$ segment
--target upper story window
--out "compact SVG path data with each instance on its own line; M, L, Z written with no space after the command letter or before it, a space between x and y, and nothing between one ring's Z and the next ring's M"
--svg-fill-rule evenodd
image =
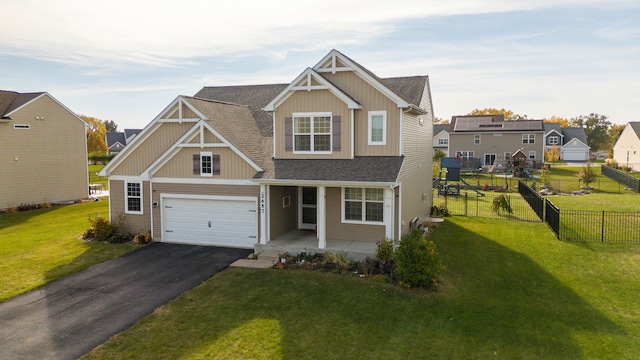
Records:
M386 111L370 111L368 114L368 145L386 145L386 127L387 129L386 121Z
M522 143L525 144L535 144L535 134L522 134Z
M294 152L303 153L330 153L332 141L332 118L331 113L299 113L293 115L293 142Z
M550 136L548 142L549 140L549 145L559 144L559 137L557 136Z
M448 140L450 139L446 138L439 138L438 141L438 145L448 145Z
M125 213L134 214L142 214L142 190L141 183L137 182L125 182L125 200L126 208Z
M193 174L196 175L206 176L209 177L215 175L220 175L220 155L214 155L210 152L201 152L198 154L193 154Z
M474 144L479 145L481 142L481 134L474 134Z

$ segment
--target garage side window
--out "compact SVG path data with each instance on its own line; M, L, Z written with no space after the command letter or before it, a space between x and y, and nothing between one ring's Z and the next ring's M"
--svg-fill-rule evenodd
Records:
M142 190L141 183L137 182L125 182L125 199L126 209L125 213L132 214L142 214Z
M220 155L214 155L210 152L201 152L201 153L193 155L193 174L198 175L205 176L220 175Z

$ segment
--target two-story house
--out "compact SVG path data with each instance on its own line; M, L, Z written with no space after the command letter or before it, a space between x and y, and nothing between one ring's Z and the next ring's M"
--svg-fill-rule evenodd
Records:
M555 145L559 152L558 154L561 160L570 161L588 161L590 152L586 137L584 128L578 127L562 128L559 123L544 123L544 129L545 133L544 138L544 142L545 150L548 151Z
M544 159L543 145L544 141L544 129L542 120L531 120L505 121L502 115L469 116L453 116L449 128L449 155L464 158L479 158L481 166L485 168L492 166L496 162L509 162L513 154L520 153L527 157L528 167L535 167L540 165Z
M442 151L448 158L449 154L449 132L450 124L449 123L445 124L433 124L433 149L434 153L438 150Z
M74 201L89 198L89 189L86 134L86 123L70 110L47 92L22 93L0 90L0 210L26 205Z
M613 147L613 158L619 166L625 166L637 172L640 168L640 122L629 122L625 127Z
M105 135L105 142L107 146L108 150L107 154L116 154L122 150L126 145L134 139L137 134L141 132L142 129L126 129L122 132L107 132Z
M102 170L101 175L109 177L111 222L122 224L129 231L150 231L155 241L250 248L265 244L288 233L305 229L317 233L317 249L324 249L332 240L349 240L373 243L385 238L398 239L414 218L425 219L429 214L431 203L431 170L432 108L428 76L381 78L338 51L332 50L315 65L306 69L289 84L205 87L192 97L179 96L142 130L139 135Z

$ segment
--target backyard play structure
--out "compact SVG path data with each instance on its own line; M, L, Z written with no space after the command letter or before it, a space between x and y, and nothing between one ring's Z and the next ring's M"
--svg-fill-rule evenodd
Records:
M438 186L438 195L445 196L459 196L462 184L467 188L473 190L481 196L485 196L485 194L479 191L461 177L461 171L463 168L463 159L459 157L444 157L440 159L441 173L445 172L444 183L441 183L442 177L439 177ZM480 159L470 158L464 158L464 170L477 173L481 170Z

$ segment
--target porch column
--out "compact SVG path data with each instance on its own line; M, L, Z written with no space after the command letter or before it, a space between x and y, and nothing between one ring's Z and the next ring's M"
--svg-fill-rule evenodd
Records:
M326 249L326 186L318 186L317 197L317 227L318 249Z
M394 212L395 202L394 193L393 189L389 188L384 188L384 200L383 217L385 225L385 237L389 239L393 239L394 223Z
M268 210L269 206L268 201L268 189L269 189L268 185L260 184L259 206L260 226L260 233L259 244L266 244L268 240Z

